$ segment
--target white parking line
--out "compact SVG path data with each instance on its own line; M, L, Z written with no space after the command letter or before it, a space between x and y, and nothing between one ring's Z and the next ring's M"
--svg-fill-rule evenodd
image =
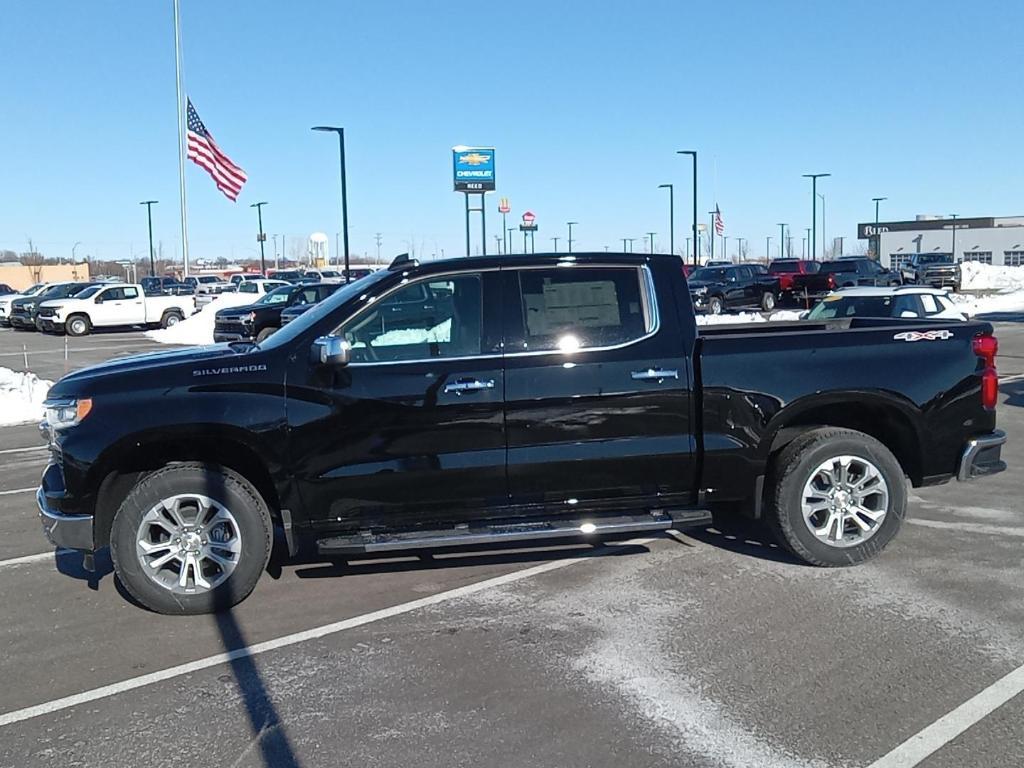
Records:
M37 446L20 448L6 449L0 450L0 455L20 453L44 451L48 450L48 446L42 445L44 446Z
M595 555L590 555L546 563L390 607L231 651L218 654L126 680L6 713L0 715L0 728L9 725L115 695L233 661L324 637L494 588L581 563L591 559ZM650 543L654 539L636 539L608 546L640 546Z
M39 562L54 558L55 554L71 550L58 550L57 552L51 551L25 556L4 560L0 560L0 569L8 567Z
M963 532L1004 537L1024 537L1024 529L1011 526L1004 526L966 522L951 522L917 518L912 518L905 521L911 524L937 529L962 531Z
M157 351L165 346L155 342L136 347L130 343L113 346L95 346L79 348L69 348L68 351L69 356L75 354L96 351L109 351L116 350L125 351L132 353L146 351ZM38 355L64 355L64 348L59 349L47 350L28 350L28 354L30 358ZM12 356L23 357L25 351L19 351L15 352L6 352L0 353L0 357L5 357Z
M34 492L37 490L38 486L33 486L33 487L0 491L0 496L14 495L23 493Z
M1024 691L1024 666L1020 666L912 737L872 764L867 768L911 768L919 764L928 757L988 715Z

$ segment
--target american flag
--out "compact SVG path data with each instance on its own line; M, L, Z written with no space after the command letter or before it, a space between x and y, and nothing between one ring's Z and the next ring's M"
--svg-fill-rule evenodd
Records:
M189 99L187 106L187 157L207 171L217 186L230 200L235 201L247 179L246 172L236 165L222 152L201 120Z
M724 233L724 223L718 206L716 203L716 208L714 220L714 225L715 233L721 237Z

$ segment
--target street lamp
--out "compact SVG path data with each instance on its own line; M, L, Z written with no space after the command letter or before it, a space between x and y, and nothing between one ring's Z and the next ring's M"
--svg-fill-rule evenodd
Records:
M669 190L670 226L670 251L673 255L675 253L674 244L674 188L673 184L670 183L666 184L660 184L658 188L666 188Z
M743 259L743 245L747 238L737 237L738 258L742 263Z
M262 206L269 204L265 201L250 204L250 208L257 208L259 232L258 239L260 246L261 273L266 275L266 268L264 246L266 237L263 230L262 217Z
M553 241L554 247L554 253L558 253L558 242L560 238L556 236L556 237L549 238Z
M680 150L677 154L689 155L692 159L693 204L692 215L693 258L693 265L696 266L698 262L697 195L697 151L686 151Z
M817 260L816 241L816 206L817 200L816 183L818 178L829 177L831 173L819 173L815 174L803 174L803 177L812 179L812 212L811 245L811 252L812 260Z
M568 232L568 237L567 241L568 249L568 253L572 254L572 246L573 242L572 233L572 227L578 224L578 222L574 221L567 222Z
M770 242L772 238L771 236L766 236L766 252L765 263L768 264L770 260Z
M822 200L822 236L823 244L822 253L824 258L827 240L826 231L826 207L825 196L821 194L816 195Z
M871 199L875 204L875 224L877 228L879 221L879 203L882 201L886 201L888 197L876 197Z
M958 214L950 214L952 221L952 249L951 256L954 262L956 261L955 247L956 239L956 221Z
M779 223L778 226L780 226L780 259L785 258L784 248L785 240L785 227L788 225L784 223Z
M657 233L655 232L647 232L646 235L649 240L649 249L650 254L654 254L654 238Z
M888 199L885 197L876 197L871 199L875 204L875 217L874 221L875 225L875 231L872 239L874 240L875 246L875 258L880 260L880 233L878 232L879 218L879 203Z
M344 128L329 126L316 126L311 129L315 131L336 132L339 139L340 161L341 199L342 228L344 251L344 276L347 284L350 280L349 232L347 214L347 193L345 151Z
M149 236L150 272L150 277L155 276L155 264L153 244L153 237L151 209L152 205L159 202L155 200L149 200L138 203L141 205L145 205L147 209L148 230ZM74 248L80 243L76 243L72 250L72 260L74 263Z
M511 228L507 228L508 238L508 244L507 253L510 254L514 252L513 247L513 234L515 231L515 227ZM524 235L524 244L525 242L525 233ZM525 252L525 246L524 248L524 254Z

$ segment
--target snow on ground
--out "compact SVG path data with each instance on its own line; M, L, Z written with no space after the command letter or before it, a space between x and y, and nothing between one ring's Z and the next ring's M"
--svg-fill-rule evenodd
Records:
M791 321L800 319L801 310L777 310L766 316L759 312L740 312L732 314L711 315L701 314L696 315L696 321L698 325L731 324L758 322L766 322Z
M43 403L53 382L40 379L33 373L19 372L0 366L0 426L5 426L41 420L44 415Z
M997 290L1003 292L1024 290L1024 267L995 266L976 262L967 261L961 264L961 290L968 291Z
M225 293L206 305L201 311L172 327L147 332L146 336L155 341L166 344L191 345L206 345L214 343L213 335L216 316L216 312L222 309L255 303L254 294Z
M1024 289L991 294L983 296L977 296L964 293L950 293L950 297L958 308L972 317L991 313L1024 312Z

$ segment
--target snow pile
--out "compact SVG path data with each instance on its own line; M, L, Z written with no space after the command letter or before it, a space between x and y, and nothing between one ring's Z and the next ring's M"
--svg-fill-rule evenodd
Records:
M166 344L191 345L206 345L214 343L213 335L217 311L227 308L252 304L255 300L252 294L224 293L208 304L199 312L169 328L145 332L146 336L155 341Z
M41 420L44 415L43 403L53 382L40 379L33 373L20 372L0 367L0 426L5 426Z
M961 290L968 291L999 290L1004 292L1024 290L1024 267L997 266L971 261L966 261L961 264Z
M800 319L801 310L778 310L772 312L767 316L759 312L741 312L733 314L711 315L701 314L696 315L696 324L701 325L734 324L757 322L769 322L792 321Z
M960 293L949 293L950 298L959 310L965 312L971 317L993 313L1009 313L1024 312L1024 290L1018 290L1005 293L997 293L984 296L976 296Z

